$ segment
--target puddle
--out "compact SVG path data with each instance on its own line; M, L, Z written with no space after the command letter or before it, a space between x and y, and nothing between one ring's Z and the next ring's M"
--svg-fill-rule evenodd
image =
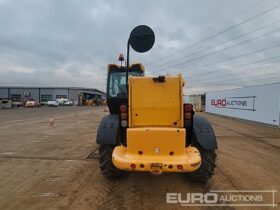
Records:
M40 143L42 141L38 141L34 140L35 141L30 140L32 141L28 141L28 143Z
M4 155L11 155L15 153L13 152L5 152L0 154Z
M51 182L58 181L63 179L63 177L52 177L54 178L49 178L45 181Z
M39 196L42 197L58 197L59 195L54 193L48 192L44 193L39 193Z

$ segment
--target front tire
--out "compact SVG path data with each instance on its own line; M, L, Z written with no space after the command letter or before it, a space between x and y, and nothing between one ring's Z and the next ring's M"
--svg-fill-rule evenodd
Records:
M188 173L188 176L194 181L202 183L206 183L212 176L214 173L214 169L216 166L215 162L216 158L217 154L216 156L215 150L209 150L203 149L200 145L196 144L195 146L199 151L201 155L201 159L202 159L200 168L197 170L193 172Z
M106 178L116 178L120 177L123 173L124 172L120 170L115 167L112 162L112 152L116 145L104 145L100 144L99 147L99 160L101 172Z

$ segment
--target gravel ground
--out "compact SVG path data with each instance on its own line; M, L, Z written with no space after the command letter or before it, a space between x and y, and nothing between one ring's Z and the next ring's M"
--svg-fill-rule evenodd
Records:
M98 123L105 114L104 107L91 108L87 107L60 107L56 108L45 107L41 108L27 109L22 108L7 110L0 110L0 209L84 209L178 209L188 209L177 204L166 204L166 192L187 193L207 192L211 190L280 190L280 130L273 128L207 114L199 113L207 118L214 127L218 141L218 151L217 166L214 177L205 185L192 182L182 174L166 173L160 176L156 176L149 173L129 173L119 180L106 180L100 173L98 162L95 158L97 154L95 140ZM218 207L225 209L246 209L249 207ZM49 127L50 116L54 118L55 126ZM275 203L280 203L280 191L275 196ZM264 198L271 201L271 194L267 193ZM197 206L190 208L195 209L206 208ZM271 207L259 207L259 209L268 209ZM217 209L217 207L205 207L209 209ZM94 158L88 160L89 155Z

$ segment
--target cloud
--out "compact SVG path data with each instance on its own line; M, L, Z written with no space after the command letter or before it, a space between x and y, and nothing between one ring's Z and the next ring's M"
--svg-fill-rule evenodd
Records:
M171 1L163 0L147 1L112 0L108 1L76 0L16 0L12 1L0 0L0 85L77 86L85 86L103 89L107 72L106 68L108 63L118 63L117 59L120 52L126 53L126 43L131 30L137 25L146 24L153 28L156 36L156 41L153 49L145 54L138 54L132 51L131 56L132 61L142 61L146 66L147 72L153 74L182 72L190 85L186 89L190 93L244 86L248 84L258 84L262 82L273 82L277 78L253 82L248 82L245 78L257 76L261 70L248 74L242 74L242 68L237 68L230 72L216 71L231 66L237 66L243 63L268 58L278 53L279 49L270 50L211 65L206 65L211 62L226 60L244 53L279 44L279 33L275 33L252 42L234 47L228 50L222 50L226 47L233 45L243 40L253 38L280 26L276 23L256 33L249 34L241 38L217 47L215 45L246 33L251 30L271 22L276 21L280 10L273 11L209 40L182 51L172 56L168 56L220 31L259 13L277 4L277 2L269 1L258 3L252 0L246 0L236 4L236 0L224 1L220 0L208 1L187 1L179 0ZM266 74L275 74L280 63L275 63L273 67L266 69ZM222 81L231 79L238 82L230 82L226 85L218 85ZM202 72L209 72L210 69L217 72L204 77ZM191 55L210 46L215 47L195 55ZM199 59L194 59L212 52L216 54ZM178 66L173 66L189 60L190 61ZM204 63L205 67L198 67ZM200 83L195 81L205 81ZM204 79L208 77L209 81Z

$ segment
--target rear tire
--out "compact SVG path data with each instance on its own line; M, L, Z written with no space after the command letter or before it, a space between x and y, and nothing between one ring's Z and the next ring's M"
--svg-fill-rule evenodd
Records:
M193 172L188 173L188 176L194 181L202 183L206 183L212 176L214 173L214 169L216 166L215 162L216 158L217 154L216 156L215 150L207 150L203 149L200 145L196 144L195 146L199 151L201 155L201 159L202 159L200 168L197 170Z
M116 178L120 177L123 173L123 171L118 169L113 165L112 160L112 152L116 145L104 145L100 144L99 147L99 160L101 172L106 178Z

